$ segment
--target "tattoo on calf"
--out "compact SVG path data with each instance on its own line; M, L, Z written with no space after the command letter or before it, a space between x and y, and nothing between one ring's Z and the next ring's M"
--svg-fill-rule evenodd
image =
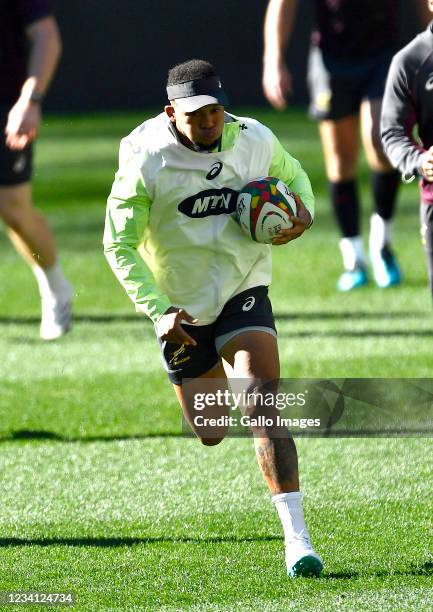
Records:
M298 465L296 448L293 439L286 437L260 438L256 437L255 442L257 459L265 479L271 491L278 490L282 488L299 486L298 477Z

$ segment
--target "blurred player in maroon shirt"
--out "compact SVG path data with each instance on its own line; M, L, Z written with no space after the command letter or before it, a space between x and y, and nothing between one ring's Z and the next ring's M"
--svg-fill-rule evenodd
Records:
M407 45L395 55L389 71L383 101L381 124L382 140L385 151L394 167L401 171L403 180L410 182L417 177L420 182L420 219L422 243L425 251L430 289L433 298L433 21L424 32L418 35ZM423 0L428 8L433 19L433 0Z
M0 130L3 135L0 139L0 216L6 225L10 237L17 250L30 265L37 280L41 297L42 311L40 334L43 339L51 340L63 335L71 326L71 315L72 290L60 267L52 234L43 216L33 208L31 187L32 165L32 143L35 139L41 122L41 103L54 73L61 53L61 41L57 26L48 0L0 0Z
M358 152L358 122L361 128L361 138L370 170L374 210L370 223L369 252L375 280L378 286L385 287L398 284L402 277L391 247L391 222L394 212L399 176L392 168L383 152L380 139L380 119L381 105L388 68L393 55L400 46L398 33L399 15L399 2L395 0L315 0L316 22L312 38L308 72L308 81L311 97L310 114L319 124L331 199L336 219L341 233L340 248L342 253L344 269L337 286L342 291L348 291L367 283L367 261L361 236L359 204L356 179ZM285 60L285 50L291 36L298 0L269 0L264 27L265 42L263 80L264 92L270 103L277 109L285 109L292 86L292 79ZM424 0L417 0L423 23L429 20Z

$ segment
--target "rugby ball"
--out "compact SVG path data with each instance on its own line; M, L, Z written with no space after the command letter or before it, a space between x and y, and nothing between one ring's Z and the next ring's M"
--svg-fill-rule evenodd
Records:
M237 199L236 212L236 217L243 231L253 240L260 243L271 243L273 238L277 236L281 229L289 229L294 226L289 217L298 214L294 195L283 181L274 177L264 177L250 182L242 188Z

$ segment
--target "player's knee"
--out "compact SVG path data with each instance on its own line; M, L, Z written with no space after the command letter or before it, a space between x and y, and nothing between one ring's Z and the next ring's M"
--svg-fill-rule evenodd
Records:
M389 172L393 170L392 166L383 151L382 146L378 144L377 149L376 147L375 152L368 161L369 161L370 168L374 171L379 172L385 173Z
M371 135L369 143L365 143L365 151L368 163L371 169L378 172L388 172L393 169L384 151L379 131L374 131Z
M25 224L29 222L33 222L35 213L32 200L30 187L26 184L24 185L15 186L4 188L0 186L0 218L11 230L19 230Z
M215 446L222 442L224 438L224 436L222 437L215 437L209 438L203 437L199 437L200 442L204 445L207 446Z
M355 172L355 166L351 163L347 163L343 160L338 161L340 162L334 164L328 168L328 179L332 182L339 182L351 180L354 178Z
M356 156L349 155L347 151L343 154L342 152L331 154L327 154L326 162L327 178L332 182L336 182L345 181L353 179L356 173Z
M19 232L22 224L21 216L18 210L11 205L7 204L2 204L0 207L0 217L7 227L14 231Z

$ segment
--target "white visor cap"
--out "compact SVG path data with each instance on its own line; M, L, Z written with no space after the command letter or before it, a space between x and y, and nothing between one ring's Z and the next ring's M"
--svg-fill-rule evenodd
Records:
M174 100L175 104L184 112L193 112L205 106L215 104L221 104L224 106L223 102L214 96L204 95L199 95L183 98L178 98Z
M167 95L169 100L175 101L178 106L182 111L191 112L208 105L219 104L224 106L228 106L228 100L225 93L222 88L221 82L219 76L211 76L184 82L167 85Z

